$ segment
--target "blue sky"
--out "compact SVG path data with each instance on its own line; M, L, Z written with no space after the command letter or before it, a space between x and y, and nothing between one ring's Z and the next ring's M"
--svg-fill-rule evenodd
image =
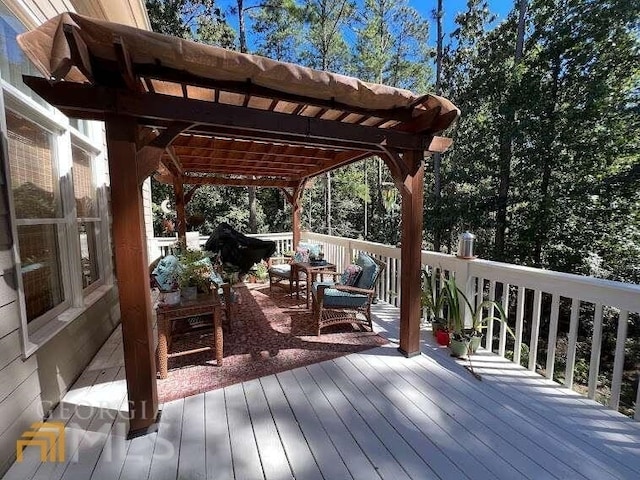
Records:
M435 22L432 16L432 11L437 7L437 0L408 0L408 3L421 13L424 18L428 19L431 23L429 44L435 46L436 32ZM457 13L466 10L466 6L467 0L443 0L444 18L444 30L446 35L453 31L454 27L454 19ZM502 21L513 6L514 0L489 0L490 10L497 15L497 22ZM236 4L236 0L219 0L219 4L224 8ZM227 19L234 28L237 28L237 20L235 15L227 13ZM245 0L245 5L248 6L260 2L249 0ZM251 35L249 34L248 42L251 50Z
M444 20L443 24L445 35L447 35L453 31L454 27L454 20L457 13L465 11L466 9L467 0L443 0ZM436 26L431 13L437 8L437 0L408 0L408 3L421 13L424 18L431 20L430 37L430 44L435 46L436 40ZM489 0L489 7L491 11L497 15L497 22L504 20L514 4L514 0Z

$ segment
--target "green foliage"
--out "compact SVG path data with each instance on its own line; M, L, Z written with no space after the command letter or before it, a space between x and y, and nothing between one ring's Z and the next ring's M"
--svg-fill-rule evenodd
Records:
M505 19L497 23L485 0L468 0L466 10L455 16L455 28L445 37L442 90L463 112L456 126L444 134L454 137L454 146L442 157L440 205L435 206L433 173L425 168L425 242L432 245L434 230L444 233L443 250L453 251L458 234L468 228L478 235L477 250L480 257L634 282L640 281L640 46L639 35L640 4L626 0L532 0L528 2L522 59L514 59L518 20L517 3ZM428 22L403 0L269 0L244 6L258 54L357 76L365 80L410 88L419 93L430 91L433 48L428 44ZM332 172L330 181L318 178L303 195L303 228L326 233L329 215L334 234L393 244L399 242L400 216L397 189L383 187L392 180L382 160L375 157ZM150 17L154 30L227 46L236 43L220 7L235 4L232 0L147 0ZM188 208L190 213L202 213L207 219L200 232L207 234L222 220L244 231L248 225L246 189L201 188ZM289 205L277 190L258 189L257 231L287 231L290 227ZM154 204L172 196L171 187L153 187ZM506 209L506 229L503 243L497 241L500 209ZM165 216L158 211L153 224L159 232ZM332 189L327 206L327 187Z
M197 287L200 292L208 292L211 284L210 276L213 272L213 266L206 256L203 251L197 250L184 249L178 257L180 265L178 280L180 288L191 287Z
M227 48L233 48L235 41L235 32L226 22L225 16L213 0L145 0L146 6L153 31L210 44L221 46Z
M292 0L267 0L261 4L261 8L252 9L249 14L252 20L252 26L257 49L257 53L279 61L298 62L300 57L300 50L303 43L303 27L306 16L305 9Z
M443 310L446 300L444 289L438 289L435 280L435 273L433 270L423 269L421 272L422 291L421 296L421 307L426 310L427 319L431 320L444 319Z

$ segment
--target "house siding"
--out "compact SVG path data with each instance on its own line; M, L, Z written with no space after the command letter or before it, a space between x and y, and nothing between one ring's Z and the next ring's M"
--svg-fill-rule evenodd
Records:
M22 332L20 318L20 307L15 271L12 231L13 227L9 204L9 197L5 159L6 128L3 124L0 136L0 359L0 478L4 475L16 458L16 442L32 423L42 421L55 406L86 367L120 321L117 286L104 286L102 295L52 338L40 346L34 354L25 359L21 346ZM143 28L149 28L143 0L0 0L29 28L33 28L59 13L66 11L74 11ZM106 10L101 6L105 1L110 6ZM5 109L0 94L0 109ZM111 271L111 266L107 265L107 277ZM150 201L150 190L147 194Z

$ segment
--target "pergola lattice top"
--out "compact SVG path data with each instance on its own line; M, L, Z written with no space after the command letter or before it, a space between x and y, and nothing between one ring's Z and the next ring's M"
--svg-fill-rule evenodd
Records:
M459 111L449 100L433 95L417 95L409 91L232 51L65 12L50 20L37 29L19 36L19 44L48 80L26 78L29 85L71 117L103 120L110 113L136 116L140 124L161 132L172 126L172 144L163 155L159 179L171 183L178 177L185 183L256 185L283 187L298 185L300 181L387 149L443 151L451 141L437 136L457 118Z

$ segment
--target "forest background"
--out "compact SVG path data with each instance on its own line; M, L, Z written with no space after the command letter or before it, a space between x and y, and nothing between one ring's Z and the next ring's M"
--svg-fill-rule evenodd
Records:
M461 231L470 230L478 236L478 254L484 258L630 282L640 283L640 3L629 0L543 0L499 2L502 19L493 14L487 1L452 2L459 11L450 13L448 0L431 0L433 10L426 17L405 0L255 0L146 0L153 30L408 89L418 93L436 92L452 100L463 112L457 124L444 134L454 139L453 147L443 155L426 159L424 239L426 249L451 252ZM303 197L303 229L395 245L399 240L399 198L384 163L374 157L313 180ZM214 187L202 187L188 205L188 213L202 215L207 220L198 228L206 236L223 220L245 233L290 231L289 205L278 190ZM172 196L171 187L153 184L156 235L163 234L161 201Z
M435 93L451 99L463 112L457 123L444 134L455 141L447 153L426 158L423 248L450 253L456 249L457 236L467 229L477 234L477 254L482 258L640 284L640 2L633 0L522 0L508 1L407 0L146 0L153 29L160 32L412 90L417 93ZM303 228L310 231L395 245L400 239L400 198L381 159L373 157L312 180L303 196ZM198 189L188 205L188 213L205 220L199 231L206 236L223 220L245 234L291 231L290 207L279 190L206 186ZM640 374L640 315L629 315L620 410L632 416ZM608 402L619 312L607 307L603 320L602 350L597 399ZM573 385L578 390L585 390L589 372L594 305L582 303ZM554 379L561 381L566 359L570 307L561 301ZM159 207L163 199L173 199L172 186L153 183L155 235L170 234L164 227L173 219ZM551 297L544 294L538 359L545 359ZM525 308L530 312L533 298L528 294Z

